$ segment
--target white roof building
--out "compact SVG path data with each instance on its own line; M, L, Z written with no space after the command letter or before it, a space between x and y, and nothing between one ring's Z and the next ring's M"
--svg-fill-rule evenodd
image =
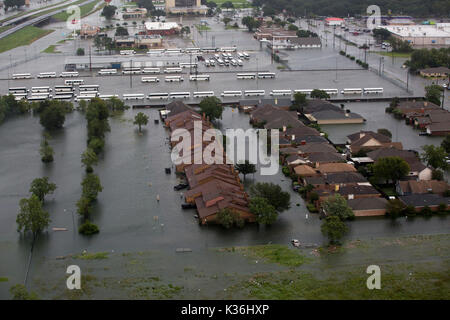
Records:
M400 25L383 26L381 27L389 31L396 37L403 40L410 42L414 46L434 47L435 46L450 46L450 23L438 23L434 25Z

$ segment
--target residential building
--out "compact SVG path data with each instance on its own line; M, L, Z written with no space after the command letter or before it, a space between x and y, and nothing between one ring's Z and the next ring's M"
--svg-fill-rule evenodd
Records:
M339 163L330 163L318 164L316 165L316 169L319 173L324 174L334 173L341 172L355 172L357 171L353 165L347 163L343 163L337 162Z
M443 204L447 205L447 211L450 207L450 197L444 197L437 194L428 193L424 194L414 194L402 196L399 196L400 201L401 201L407 206L412 206L418 211L422 210L424 207L428 207L434 211L438 209L439 205Z
M450 134L450 121L447 122L433 123L427 126L426 125L426 130L427 134L434 136L445 136L449 134Z
M391 143L391 138L382 134L371 131L360 131L360 132L352 134L347 137L348 151L352 154L358 153L360 150L369 151L380 148L387 147L393 147L402 150L403 148L400 142Z
M423 180L418 181L412 180L405 181L398 181L396 185L396 190L397 194L402 195L421 194L430 193L439 194L443 194L445 191L450 189L450 187L447 182L443 181L431 180L427 181Z
M347 111L325 100L314 99L316 100L310 100L307 105L303 109L303 114L310 122L320 124L348 124L363 123L365 120L361 115Z
M421 76L426 77L448 77L450 73L450 69L446 67L433 67L435 68L430 68L420 69L419 72Z
M386 214L386 210L388 201L386 199L379 197L372 197L368 198L356 198L347 200L347 205L351 208L353 212L356 217L371 216L381 216Z

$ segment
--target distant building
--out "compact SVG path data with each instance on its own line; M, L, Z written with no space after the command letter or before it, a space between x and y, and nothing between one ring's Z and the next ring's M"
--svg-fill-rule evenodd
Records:
M281 50L284 49L291 50L295 49L314 48L321 48L321 41L319 37L299 37L295 38L290 38L286 40L275 40L272 42L270 42L266 45L270 48Z
M122 47L133 48L147 49L154 48L161 48L163 44L163 38L159 35L138 35L132 36L115 37L115 43L118 48L124 48Z
M201 0L166 0L165 7L167 13L178 14L196 13L199 14L206 14L208 10L207 6L201 4Z
M271 40L280 41L285 41L293 39L298 38L296 32L296 31L285 30L281 28L277 27L259 27L254 34L254 38L260 41L273 41Z
M122 13L122 18L125 19L145 19L147 15L147 9L143 8L126 8L126 11Z
M332 17L330 17L325 19L325 24L328 26L340 26L344 23L344 19L340 18Z
M448 77L450 74L450 69L446 67L437 67L433 68L430 68L420 69L419 72L421 76L426 77Z
M347 141L349 152L352 154L358 153L361 150L369 151L380 148L385 147L394 147L398 149L403 149L401 142L391 142L391 139L387 136L375 132L369 131L361 131L347 136Z
M362 123L366 120L360 115L352 112L348 112L331 103L327 101L321 100L312 100L308 102L307 106L303 108L304 115L310 122L320 124L343 124Z
M148 35L152 34L167 35L172 35L180 32L181 28L179 24L175 22L146 22L145 25L145 29L144 33L148 34Z
M434 25L422 25L382 26L382 27L391 32L394 37L399 39L405 41L409 42L412 46L417 47L446 47L450 46L450 23L438 23Z
M100 27L96 26L91 26L87 24L83 24L81 27L80 32L80 37L83 38L88 38L96 36L100 31Z

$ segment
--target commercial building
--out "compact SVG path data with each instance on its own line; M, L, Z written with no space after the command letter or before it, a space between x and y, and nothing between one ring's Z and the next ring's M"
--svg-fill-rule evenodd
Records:
M391 26L381 26L391 32L394 37L399 39L405 41L409 42L412 46L417 47L427 47L431 48L436 47L446 47L450 46L450 23L438 23L434 25L413 25Z
M143 33L150 35L152 34L165 35L171 35L176 34L181 31L181 27L178 23L174 22L146 22L145 25L145 30Z
M176 14L206 14L208 10L207 6L201 4L201 0L166 0L165 7L167 13Z
M138 35L134 36L130 36L116 37L114 41L115 41L116 47L121 48L138 48L142 49L147 48L145 49L156 48L161 48L163 44L163 38L159 35Z
M278 40L278 39L268 43L267 46L270 48L281 50L285 49L288 50L298 49L313 48L321 48L321 42L320 38L316 37L298 37L296 38L290 38L286 40Z
M325 19L325 24L328 26L339 26L343 25L344 21L345 20L341 18L331 17L330 17Z
M297 31L291 31L276 27L259 27L254 34L254 38L260 41L273 41L271 40L280 41L286 41L290 39L293 39L298 38L296 32Z
M81 27L80 32L80 37L83 38L88 38L93 37L100 33L100 27L96 26L92 26L87 24L83 24Z
M135 7L136 8L127 8L125 9L126 11L122 13L122 18L126 20L127 19L145 19L147 16L147 9L143 8L139 8Z

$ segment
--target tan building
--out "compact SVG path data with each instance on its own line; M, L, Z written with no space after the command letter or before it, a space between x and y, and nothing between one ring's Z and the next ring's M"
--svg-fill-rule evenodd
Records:
M167 13L178 14L195 13L202 14L206 14L208 10L207 6L201 4L201 0L166 0L166 6L165 4L166 11Z
M100 31L100 27L96 26L91 26L87 24L84 24L81 26L80 33L81 38L88 38L96 36Z

